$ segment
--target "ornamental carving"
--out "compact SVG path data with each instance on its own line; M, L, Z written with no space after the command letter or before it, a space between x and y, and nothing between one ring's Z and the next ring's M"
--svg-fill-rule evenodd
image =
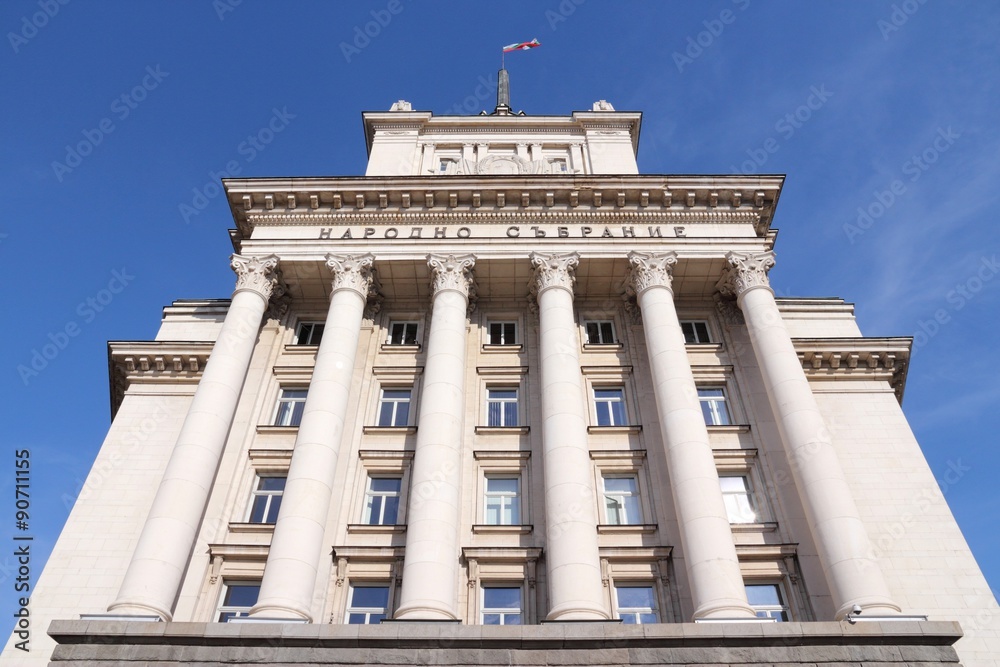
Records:
M737 298L750 289L761 287L770 288L767 273L775 265L775 254L771 251L760 253L751 253L729 252L726 256L729 267L717 286L724 295L733 295Z
M344 289L354 290L367 300L373 284L372 266L375 257L370 253L359 255L342 255L330 254L326 255L326 263L333 273L332 292Z
M579 263L579 253L551 254L534 252L529 256L534 270L534 279L530 286L531 292L536 295L551 287L560 287L572 293L575 282L575 269Z
M464 159L446 159L443 163L443 169L434 170L434 174L453 175L529 175L563 173L562 167L565 163L565 158L560 162L554 162L548 159L528 160L516 155L504 155L494 154L485 156L478 160Z
M731 296L727 296L717 291L714 296L715 305L722 321L727 327L738 326L745 324L745 321L742 312L735 299Z
M467 300L475 293L472 271L475 263L474 255L432 255L427 255L427 261L432 273L432 291L435 295L439 292L445 290L459 291Z
M675 252L664 252L654 253L633 251L628 254L630 265L630 275L625 287L637 295L651 287L660 286L672 289L672 275L673 269L677 262L677 256Z
M276 270L278 265L278 256L273 254L261 257L257 256L242 256L234 253L231 257L231 267L237 275L237 282L234 293L244 290L254 291L263 297L265 301L269 300L278 281L278 275Z

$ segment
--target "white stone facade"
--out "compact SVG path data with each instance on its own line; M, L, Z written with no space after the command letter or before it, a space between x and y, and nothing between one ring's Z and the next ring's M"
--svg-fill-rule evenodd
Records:
M835 299L775 299L767 280L775 234L770 225L783 180L778 177L638 176L635 159L640 115L600 107L566 117L435 117L397 102L394 111L364 115L370 158L365 178L233 179L224 183L237 228L233 301L178 302L167 308L156 340L111 345L114 423L32 598L36 627L85 615L156 616L165 621L216 622L229 586L260 585L260 596L238 612L256 621L338 624L373 611L353 598L359 588L385 586L384 614L402 621L559 621L752 622L768 614L796 622L843 621L857 604L864 616L918 616L961 623L967 635L956 645L963 665L996 666L1000 643L995 602L899 409L911 340L861 337L849 305ZM8 644L2 657L45 665L54 645L36 632L29 659ZM286 477L280 511L271 516L262 480ZM774 587L781 600L770 607L747 595L745 584ZM627 605L622 591L648 596L646 606ZM507 596L499 608L488 603L496 590ZM322 342L309 339L323 323Z

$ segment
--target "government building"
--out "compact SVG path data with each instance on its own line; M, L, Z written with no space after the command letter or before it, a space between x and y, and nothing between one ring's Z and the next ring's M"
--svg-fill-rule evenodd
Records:
M769 283L782 176L639 175L637 166L641 113L617 111L605 100L566 116L535 116L513 111L503 70L496 109L477 116L436 116L398 100L389 111L363 114L369 158L365 176L226 179L236 286L230 300L178 300L165 308L156 340L108 343L113 424L31 599L31 651L20 651L15 631L2 655L11 665L581 665L682 664L716 665L997 666L1000 653L998 607L900 410L912 339L862 336L849 303L837 298L777 298Z

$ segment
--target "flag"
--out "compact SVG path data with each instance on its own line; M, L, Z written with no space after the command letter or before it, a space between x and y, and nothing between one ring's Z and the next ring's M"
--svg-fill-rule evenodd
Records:
M512 52L518 50L526 50L540 46L540 42L536 38L528 42L524 42L512 44L503 47L503 53Z

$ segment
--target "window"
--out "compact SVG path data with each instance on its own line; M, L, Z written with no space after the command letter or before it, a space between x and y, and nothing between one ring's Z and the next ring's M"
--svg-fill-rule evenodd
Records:
M509 427L518 426L518 395L517 388L487 388L487 426L492 427Z
M367 584L363 585L351 585L345 619L346 624L379 624L387 615L389 592L389 586L382 584Z
M616 339L614 333L614 325L612 321L604 320L602 321L589 321L585 323L585 327L587 336L587 343L591 345L607 345L616 344Z
M625 624L646 624L659 622L659 617L657 609L655 592L653 586L635 585L615 585L617 616Z
M776 584L746 584L745 588L749 604L756 612L757 617L774 619L779 622L789 621L788 607L784 604L781 593L780 586Z
M603 478L605 513L606 523L612 525L634 525L641 524L641 515L637 479L634 475L604 475Z
M325 327L324 323L304 322L298 325L295 341L295 345L319 345L321 341Z
M756 511L750 479L745 475L726 475L719 478L728 518L731 523L754 523L758 521L758 515Z
M548 164L550 165L550 169L552 173L564 173L568 171L567 163L565 159L549 159Z
M687 344L698 344L711 343L707 322L703 321L681 321L681 327Z
M483 625L520 625L522 611L521 588L517 587L484 585L482 589L482 598L481 621Z
M507 476L487 476L485 482L484 525L520 525L520 505L519 496L520 478Z
M516 322L490 322L488 325L488 345L513 345L517 344L516 337Z
M364 523L370 525L395 525L397 521L402 479L398 477L370 477L368 481L364 514Z
M443 158L439 161L438 168L438 173L443 174L447 173L451 171L457 167L458 161L453 158Z
M298 426L301 421L307 395L307 389L290 388L282 389L279 399L277 412L275 418L274 425L279 426Z
M260 588L259 582L234 582L226 585L222 603L219 608L218 622L227 623L234 618L243 618L248 616L251 609L257 601Z
M412 390L408 388L383 388L381 392L379 408L378 425L384 427L407 426L409 422L409 410Z
M626 411L624 397L624 388L620 387L593 387L597 424L599 426L621 426L627 424Z
M730 415L726 403L725 391L721 388L698 388L698 394L702 410L706 424L716 426L727 425L731 424Z
M249 523L272 524L276 522L286 481L285 477L263 475L258 477L257 485L253 493L249 519Z
M391 322L389 329L389 336L387 344L392 345L417 345L418 322L407 321L405 322Z

